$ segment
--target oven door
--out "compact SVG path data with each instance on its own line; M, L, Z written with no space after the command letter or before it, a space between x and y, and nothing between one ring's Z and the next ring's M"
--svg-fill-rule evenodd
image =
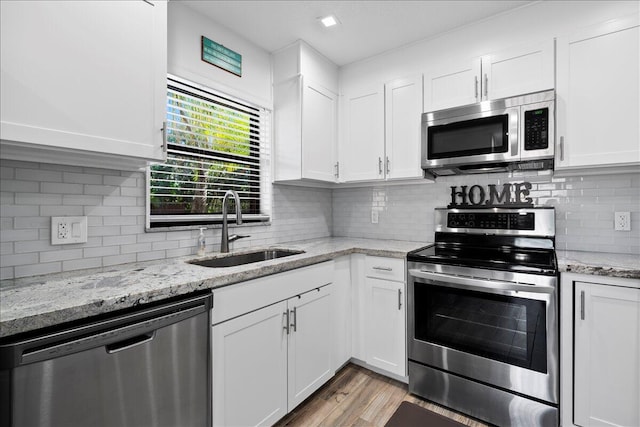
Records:
M408 322L408 348L410 360L513 392L519 393L552 403L558 403L558 357L557 308L555 278L550 278L550 284L527 283L518 278L518 282L482 279L421 270L410 264L409 269Z

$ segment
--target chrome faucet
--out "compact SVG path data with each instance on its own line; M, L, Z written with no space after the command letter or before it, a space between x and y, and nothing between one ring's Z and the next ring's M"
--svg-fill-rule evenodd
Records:
M241 238L250 237L245 235L243 236L234 234L231 236L228 235L227 208L227 200L231 198L235 199L236 215L236 225L242 225L242 217L240 199L236 191L228 190L224 196L222 204L222 215L223 221L221 239L221 252L225 253L229 252L229 243Z

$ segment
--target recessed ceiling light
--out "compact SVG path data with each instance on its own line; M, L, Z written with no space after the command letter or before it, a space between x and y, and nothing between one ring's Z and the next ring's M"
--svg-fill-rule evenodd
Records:
M338 24L338 21L336 17L332 15L330 15L319 19L321 22L325 27L330 27L334 26Z

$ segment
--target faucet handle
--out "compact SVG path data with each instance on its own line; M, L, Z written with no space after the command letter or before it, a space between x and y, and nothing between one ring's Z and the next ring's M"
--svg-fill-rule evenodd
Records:
M239 239L243 238L252 237L249 235L240 235L234 234L230 236L229 235L228 241L231 242L232 242Z

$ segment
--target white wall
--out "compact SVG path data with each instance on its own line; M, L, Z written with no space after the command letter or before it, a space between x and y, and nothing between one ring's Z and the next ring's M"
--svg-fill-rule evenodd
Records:
M640 1L541 1L449 32L430 39L424 40L341 68L340 79L342 89L351 84L363 84L367 82L382 82L414 73L421 73L432 66L457 59L472 58L498 51L520 44L547 38L557 37L571 32L575 29L634 13L638 13Z
M178 2L169 2L168 14L168 72L251 102L272 110L271 73L271 58L268 52L252 44L233 31L213 22L184 5ZM204 36L242 55L242 76L240 77L214 66L201 60L201 36Z

